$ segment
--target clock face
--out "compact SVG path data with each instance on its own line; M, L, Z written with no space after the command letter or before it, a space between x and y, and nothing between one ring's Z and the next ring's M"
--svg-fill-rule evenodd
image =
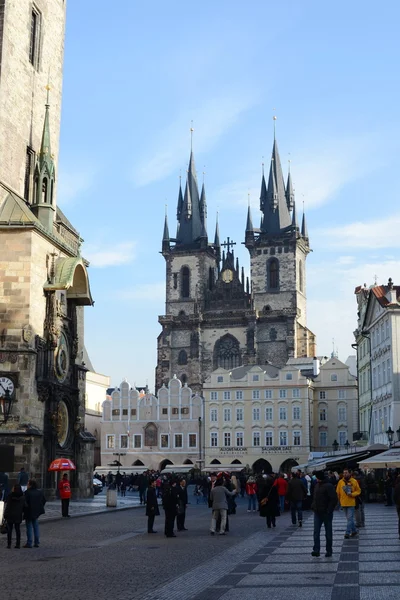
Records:
M58 406L57 433L57 439L60 446L63 447L66 445L68 439L69 429L69 412L67 406L64 401L60 401Z
M12 397L15 387L13 382L10 378L6 377L0 377L0 397L4 397L6 392L7 389Z
M233 271L229 269L227 269L223 271L222 276L222 280L226 283L230 283L233 279Z
M62 382L66 379L69 369L69 350L67 341L65 335L61 334L56 350L55 361L55 371L58 381Z

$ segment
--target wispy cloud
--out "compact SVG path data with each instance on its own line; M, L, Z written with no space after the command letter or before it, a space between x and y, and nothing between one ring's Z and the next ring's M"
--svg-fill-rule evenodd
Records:
M292 165L292 174L298 208L304 199L307 209L316 207L326 203L342 188L350 182L356 180L367 172L371 172L372 152L374 152L373 169L380 166L375 158L376 147L374 139L370 136L359 136L346 139L324 138L322 146L320 141L311 144L306 148L301 149L297 154L291 155ZM253 169L257 161L254 157L246 170L243 166L241 171L246 174L243 178L239 178L222 186L216 190L215 196L221 205L240 205L247 204L249 193L251 206L257 207L259 203L261 184L261 169ZM267 179L269 171L269 159L265 161Z
M324 245L328 247L380 249L381 248L400 248L400 212L388 217L366 221L359 221L336 227L317 230L313 233L313 237L324 239Z
M58 200L61 206L71 203L83 193L90 189L94 183L96 175L96 171L92 166L82 171L81 171L75 167L73 168L61 168L59 173L58 192Z
M110 249L105 246L107 245L97 246L88 244L85 248L85 255L90 262L91 266L98 268L104 268L112 266L117 266L127 264L133 261L135 257L135 252L136 242L123 242L116 244L110 245Z
M154 282L156 283L143 284L136 286L138 287L118 290L114 292L114 296L122 300L144 300L147 302L157 302L164 301L165 297L165 282Z
M144 156L142 160L133 170L132 176L134 183L138 186L144 186L166 177L182 164L182 157L186 157L188 152L188 129L191 119L195 119L195 147L198 154L210 150L224 134L230 128L237 122L241 114L254 105L257 100L256 95L236 90L228 95L223 95L204 101L196 108L183 112L166 128L160 134L158 138L154 143L155 147Z

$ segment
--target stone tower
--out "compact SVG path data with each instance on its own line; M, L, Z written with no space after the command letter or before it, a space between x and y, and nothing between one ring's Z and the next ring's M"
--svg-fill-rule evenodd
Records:
M54 490L56 482L53 473L48 473L48 466L54 458L69 457L75 462L77 469L72 476L72 485L77 495L88 496L92 494L92 479L94 438L85 431L85 383L86 369L83 362L84 328L83 307L92 304L86 261L80 255L81 237L57 205L56 179L60 124L65 18L65 1L59 0L1 0L0 6L0 338L0 469L8 472L12 483L23 466L45 489ZM49 81L52 89L49 97Z
M257 317L256 339L257 361L261 365L268 361L281 368L290 357L313 356L315 352L315 336L306 328L306 259L310 249L305 213L300 228L298 222L292 180L290 172L285 186L276 138L274 140L267 186L263 171L262 175L260 201L261 218L260 229L254 229L249 206L245 236L245 244L249 251L253 301Z

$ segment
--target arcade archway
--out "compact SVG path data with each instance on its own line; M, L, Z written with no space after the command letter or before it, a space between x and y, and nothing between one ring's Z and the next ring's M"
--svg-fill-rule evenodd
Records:
M252 464L252 469L254 473L262 473L269 474L273 472L271 464L265 459L261 458L256 461Z
M159 467L160 471L161 471L166 468L167 465L173 465L172 461L168 460L170 459L165 459L162 461L161 462Z
M280 468L280 472L287 473L291 472L292 467L298 466L299 463L295 460L291 458L288 459L287 459L281 464Z

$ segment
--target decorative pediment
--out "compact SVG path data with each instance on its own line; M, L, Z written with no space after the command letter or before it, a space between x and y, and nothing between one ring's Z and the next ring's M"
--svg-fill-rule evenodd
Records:
M82 258L78 256L79 257L60 258L55 262L55 270L54 281L51 283L47 283L43 286L45 291L65 290L67 294L67 299L71 300L75 300L78 305L93 305L94 303L91 296L88 273Z

